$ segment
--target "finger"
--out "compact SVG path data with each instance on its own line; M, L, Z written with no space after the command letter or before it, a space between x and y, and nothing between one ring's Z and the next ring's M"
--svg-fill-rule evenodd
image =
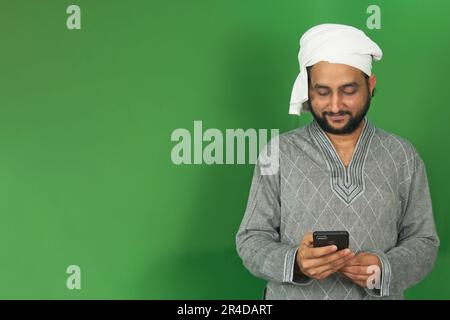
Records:
M353 279L347 274L343 272L339 271L339 274L346 279L353 282Z
M368 266L350 266L346 265L348 266L343 267L342 271L349 273L356 274L363 274L368 275L374 273L372 272L368 272Z
M315 277L320 280L322 280L328 277L332 274L336 272L336 271L332 269L330 270L325 271L320 274L319 274Z
M328 246L315 248L305 248L305 252L304 257L307 259L316 259L332 253L336 251L338 246L332 245Z
M359 255L355 255L352 259L348 261L347 266L362 266L367 264L359 257L357 256Z
M378 258L374 255L367 253L363 252L359 252L361 253L356 254L355 258L350 261L349 260L349 265L362 266L374 265L378 265L379 263Z
M310 272L317 274L320 274L327 271L332 270L336 271L345 266L346 262L349 258L351 258L352 253L350 252L349 254L342 256L342 252L338 252L334 254L329 256L329 257L333 256L333 260L330 261L323 264L317 265L310 267ZM319 263L319 261L317 260L325 260L323 259L316 259L314 260L309 260L310 263Z
M311 247L313 243L313 234L310 232L309 232L305 234L301 243L302 245L306 245L307 247Z
M352 252L350 255L346 256L335 261L331 263L317 268L315 272L319 274L315 277L319 279L324 279L328 277L330 275L334 273L339 272L340 269L345 266L347 260L351 258L353 254Z
M342 272L345 276L354 281L362 281L367 282L369 276L360 274L353 274L345 272Z
M337 252L332 251L326 255L322 256L318 258L310 258L310 261L308 261L309 267L317 267L328 264L333 263L333 262L342 258L347 257L348 259L352 257L352 253L350 249L344 249L346 250L341 250ZM317 249L323 249L321 248L314 248Z
M354 281L353 280L350 276L350 275L346 273L339 270L338 273L339 271L339 275L340 274L344 277L350 280L350 281Z

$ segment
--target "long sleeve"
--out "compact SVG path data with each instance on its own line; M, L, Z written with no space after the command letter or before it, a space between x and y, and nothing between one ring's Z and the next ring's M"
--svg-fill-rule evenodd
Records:
M380 296L384 296L400 294L406 289L412 286L420 281L431 271L435 261L440 241L436 231L426 171L423 161L415 151L410 160L411 169L408 176L401 187L402 207L403 214L399 222L398 238L397 245L386 252L375 251L381 261L382 267L381 290L379 290Z
M261 163L261 157L259 157L255 167L247 205L242 222L236 235L236 243L237 251L242 260L245 267L254 275L265 280L279 282L287 282L295 284L302 284L312 279L303 277L296 272L296 255L298 244L294 245L280 242L280 226L281 222L280 215L280 171L278 167L269 174L263 173L262 167L265 162Z

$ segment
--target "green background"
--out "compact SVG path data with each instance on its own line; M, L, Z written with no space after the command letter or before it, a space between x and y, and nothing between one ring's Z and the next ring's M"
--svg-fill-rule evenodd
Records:
M192 133L194 120L203 120L203 128L243 128L291 130L310 121L311 115L298 117L287 114L292 85L298 72L298 39L312 25L328 22L350 24L364 31L379 44L384 53L383 60L374 63L378 92L373 100L369 118L378 126L409 139L419 151L427 167L436 221L442 244L434 270L423 282L407 291L407 298L450 298L449 209L450 153L449 148L450 124L448 73L450 66L450 1L435 1L254 1L195 1L8 1L0 0L0 7L0 216L0 298L206 299L260 299L265 281L253 277L243 266L235 250L235 235L245 209L254 165L173 165L170 155L175 143L169 138L175 128L188 128ZM66 285L66 267L72 264L80 265L82 274L82 290L67 290ZM81 6L81 30L66 30L66 9L71 3ZM372 3L381 7L381 30L368 30L366 9Z

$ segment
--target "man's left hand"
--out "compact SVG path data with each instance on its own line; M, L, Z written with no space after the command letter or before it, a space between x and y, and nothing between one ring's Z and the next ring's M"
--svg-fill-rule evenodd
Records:
M377 255L365 252L361 252L347 262L343 268L342 268L337 271L355 283L362 287L366 288L368 279L373 273L373 271L369 273L369 266L377 265L381 269L381 264L380 260Z

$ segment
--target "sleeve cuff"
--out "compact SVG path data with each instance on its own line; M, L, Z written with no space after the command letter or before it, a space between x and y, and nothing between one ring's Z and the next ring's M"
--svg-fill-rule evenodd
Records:
M385 297L390 295L389 289L391 280L391 267L388 259L385 253L379 250L365 250L365 252L371 253L377 255L380 260L381 264L381 281L379 289L374 289L364 288L367 293L372 296L377 297Z
M296 273L297 266L296 261L296 255L299 247L292 247L287 253L285 257L284 270L283 282L287 282L288 283L303 286L308 285L314 280L308 277L300 272L299 269Z

